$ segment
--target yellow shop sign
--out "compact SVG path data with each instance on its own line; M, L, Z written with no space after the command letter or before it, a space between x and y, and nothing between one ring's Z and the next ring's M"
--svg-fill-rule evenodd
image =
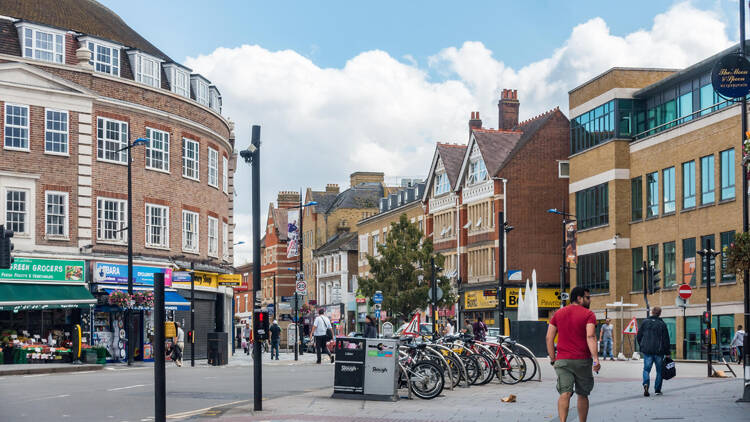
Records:
M493 308L497 308L497 300L496 295L486 296L484 294L484 290L475 290L471 291L466 291L464 294L465 304L464 309L469 310L476 309Z
M559 289L553 288L538 288L537 290L538 308L560 308ZM506 288L506 308L518 308L518 302L519 288L515 287L510 288Z
M218 288L219 284L219 273L210 273L198 271L192 271L195 286L214 288ZM177 281L173 280L173 285L190 285L190 281Z
M222 286L241 286L242 282L242 274L219 274L218 277L218 284Z

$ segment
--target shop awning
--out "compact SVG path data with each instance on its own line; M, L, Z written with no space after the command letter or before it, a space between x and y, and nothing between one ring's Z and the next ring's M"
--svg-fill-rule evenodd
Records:
M165 290L165 309L168 310L180 310L178 311L190 310L190 302L182 297L177 291L171 290ZM107 287L99 289L110 295L113 291L122 291L126 289L105 288ZM135 291L153 291L153 288L146 288L139 286Z
M0 310L38 310L68 308L80 308L89 309L93 307L96 301L85 285L63 285L39 283L35 284L27 283L0 283Z

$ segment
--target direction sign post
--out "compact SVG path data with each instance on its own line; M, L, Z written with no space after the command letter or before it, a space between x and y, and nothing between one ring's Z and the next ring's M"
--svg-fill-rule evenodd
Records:
M374 295L373 296L373 302L377 304L379 304L383 302L383 296L382 291L376 291Z

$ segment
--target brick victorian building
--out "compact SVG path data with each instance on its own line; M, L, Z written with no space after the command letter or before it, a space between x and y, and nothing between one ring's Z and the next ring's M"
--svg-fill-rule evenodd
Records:
M506 293L506 317L514 320L517 287L536 270L540 291L540 317L545 318L549 309L559 306L555 293L559 294L559 278L562 255L562 229L559 221L548 214L547 209L560 207L566 203L567 179L567 149L569 125L568 119L557 108L523 122L518 123L519 103L516 90L503 90L499 105L499 129L484 129L478 111L471 114L468 145L438 144L427 180L426 195L422 198L426 208L426 232L432 236L436 251L443 253L446 257L444 273L456 279L459 292L459 309L463 317L474 318L481 315L489 325L496 324L496 297L484 295L484 290L496 288L499 272L497 214L503 210L506 219L515 229L505 236L506 270L512 271Z
M124 351L116 345L119 331L112 328L122 321L122 309L107 304L105 296L127 284L127 185L127 146L137 138L146 138L149 144L132 147L132 228L136 291L151 290L153 273L164 272L169 282L174 269L192 269L199 273L197 311L199 320L197 338L205 340L207 331L226 331L231 314L231 289L218 286L219 274L230 272L232 262L234 141L231 122L221 115L221 95L215 86L165 54L133 30L113 12L94 1L46 0L42 1L5 1L0 4L0 132L3 138L0 153L0 222L13 231L17 268L65 268L61 274L46 274L43 283L28 284L40 274L1 273L0 282L5 288L0 304L0 328L26 329L45 338L47 334L34 321L53 320L45 329L57 329L68 320L82 323L87 342L106 345L117 359ZM152 326L149 310L135 312L136 358L149 358ZM184 278L177 278L167 293L168 309L178 311L173 317L182 321L187 314L184 296ZM32 312L23 322L10 309ZM69 285L88 286L83 292L60 288ZM31 294L29 285L39 289L43 297Z

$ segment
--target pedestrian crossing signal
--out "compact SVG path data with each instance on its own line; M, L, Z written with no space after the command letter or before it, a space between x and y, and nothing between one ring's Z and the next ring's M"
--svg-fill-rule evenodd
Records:
M268 340L269 324L269 320L268 311L264 310L256 309L253 315L253 330L254 338L260 340Z

